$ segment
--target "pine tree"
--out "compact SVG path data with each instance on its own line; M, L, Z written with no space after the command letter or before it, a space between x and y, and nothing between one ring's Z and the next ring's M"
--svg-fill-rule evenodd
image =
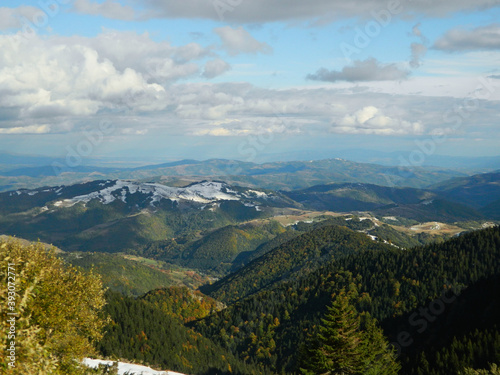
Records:
M399 363L395 359L395 354L393 348L388 343L381 328L377 324L376 320L367 314L363 316L364 318L363 342L364 374L367 375L388 375L397 374L401 367Z
M364 316L365 330L361 330L361 319L354 307L349 302L349 297L342 291L335 299L322 320L322 324L310 341L306 350L302 357L301 372L305 375L336 374L343 375L396 375L400 367L395 360L381 329L377 327L374 319L368 316Z
M465 368L463 372L460 373L460 375L500 375L500 368L496 364L492 364L489 371L487 370L476 370L469 368Z
M363 368L362 352L361 351L362 337L359 331L360 321L355 309L349 304L348 297L341 293L334 301L322 321L323 325L320 326L310 349L308 349L301 368L302 373L306 375L321 374L359 374Z

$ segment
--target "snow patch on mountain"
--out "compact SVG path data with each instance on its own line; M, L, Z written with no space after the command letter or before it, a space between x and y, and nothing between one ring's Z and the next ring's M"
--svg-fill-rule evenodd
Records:
M265 193L260 191L252 190L248 190L247 192L243 194L245 197L250 198L255 197L262 198L266 198L269 196Z
M77 196L70 199L61 200L54 203L55 207L70 206L80 202L87 203L95 198L105 205L111 203L118 199L127 204L127 196L139 193L149 196L150 204L153 205L163 199L169 199L173 201L183 200L206 204L224 200L239 200L243 198L249 198L247 193L239 193L233 190L225 182L206 181L189 185L183 188L171 187L156 183L140 183L131 181L117 180L114 184L100 190L84 195ZM252 193L256 195L260 198L267 198L267 194L252 190Z
M123 375L127 374L128 375L184 375L176 372L168 371L157 371L145 366L126 363L118 362L118 374ZM113 365L113 361L85 358L83 361L84 365L91 368L97 368L101 364L107 365L109 366Z

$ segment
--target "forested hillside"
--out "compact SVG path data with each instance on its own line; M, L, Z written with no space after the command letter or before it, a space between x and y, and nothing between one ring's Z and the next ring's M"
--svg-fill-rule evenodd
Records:
M403 373L414 375L424 374L445 375L458 372L465 367L485 369L490 367L490 363L500 363L500 274L484 278L466 288L460 295L456 296L451 295L428 301L422 306L422 310L417 310L402 315L396 318L388 318L383 323L386 332L389 336L397 339L398 332L409 332L410 340L406 342L407 346L400 346L403 369ZM423 313L427 310L430 315L428 320ZM446 305L443 309L441 301Z
M195 288L203 284L208 282L208 279L191 270L167 263L144 258L117 254L97 253L81 253L65 253L60 255L65 261L71 264L82 268L86 270L91 270L100 275L104 286L125 295L139 296L154 289L172 286L188 286Z
M112 322L106 329L106 334L98 345L102 355L128 359L133 361L150 364L163 368L185 373L204 374L260 374L271 373L260 366L244 363L226 350L219 347L203 336L183 326L182 321L179 317L175 317L164 311L161 307L147 300L150 298L136 299L113 292L108 292L105 310L112 317Z
M101 357L125 360L190 374L315 374L338 371L353 374L444 375L450 368L457 374L467 368L484 369L491 363L500 363L498 349L500 314L497 297L500 269L500 229L494 221L481 219L486 211L493 218L497 200L478 210L439 198L438 193L412 189L386 188L353 184L319 186L300 193L296 202L278 192L231 186L219 181L204 181L179 187L127 181L105 181L74 186L4 193L0 228L33 238L39 235L60 244L64 251L57 255L78 272L93 272L109 290L100 324L107 322L106 333L97 344ZM369 212L310 211L301 204L346 204L353 200L377 205ZM437 216L446 222L421 222ZM324 351L333 339L335 350Z
M201 181L181 188L152 183L141 183L117 180L118 181L94 181L89 183L30 190L19 190L0 194L0 232L32 240L40 239L46 242L55 244L68 251L85 251L116 252L140 248L152 242L175 237L191 236L198 231L208 230L267 216L269 208L295 205L292 201L278 193L230 186L222 182L210 181Z
M251 342L256 343L270 354L262 361L278 370L292 371L297 369L296 355L297 343L303 342L307 334L319 321L331 299L332 294L345 289L356 295L356 305L359 311L366 311L380 321L418 310L419 306L424 306L444 293L450 298L464 288L472 285L481 279L497 275L500 268L500 229L498 227L462 235L441 244L435 244L403 251L389 247L356 252L329 262L317 270L285 282L276 281L272 287L243 299L220 312L198 322L193 326L201 333L216 340L236 354L247 352ZM235 291L243 295L248 286L236 283ZM245 274L245 267L232 277L238 278L238 273ZM397 337L389 337L390 341L398 342ZM253 333L256 337L249 341L248 337ZM311 249L316 249L315 244L311 241Z
M335 226L327 226L311 231L289 241L250 263L239 271L210 286L203 287L202 291L220 300L230 303L250 295L279 281L297 278L299 276L313 271L319 267L335 259L339 259L348 255L365 250L390 250L389 246L373 241L363 234L357 233L345 227Z

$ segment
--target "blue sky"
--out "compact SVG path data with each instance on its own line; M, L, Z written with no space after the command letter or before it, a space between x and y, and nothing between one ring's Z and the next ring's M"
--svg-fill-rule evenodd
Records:
M500 0L442 2L390 0L356 0L349 2L333 0L185 0L181 2L174 0L78 0L6 1L0 7L0 147L2 151L59 156L76 149L83 158L133 156L155 160L173 160L187 157L201 159L217 157L254 161L287 158L305 153L318 158L339 156L341 150L357 148L384 151L413 151L420 155L438 154L480 156L499 155L500 133ZM107 132L102 131L103 124L111 124Z

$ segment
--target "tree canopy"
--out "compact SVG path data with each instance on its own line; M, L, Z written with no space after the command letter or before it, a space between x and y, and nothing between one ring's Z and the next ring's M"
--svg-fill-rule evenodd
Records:
M67 375L88 373L88 369L81 366L81 359L94 353L94 344L102 338L102 331L107 322L101 311L105 303L104 292L100 278L91 272L86 274L75 268L67 265L55 255L53 250L46 250L41 243L25 245L15 240L0 241L0 262L2 269L0 276L0 325L0 352L5 353L11 342L15 343L15 360L10 359L5 356L0 356L0 372L7 374L44 374ZM15 317L15 331L9 330L10 324L7 320ZM8 313L18 313L15 316Z
M307 348L304 352L300 370L305 375L334 374L351 375L366 375L370 374L385 375L396 375L400 367L385 338L373 318L368 315L360 316L343 290L333 301L332 305L328 309L320 325L307 344Z

